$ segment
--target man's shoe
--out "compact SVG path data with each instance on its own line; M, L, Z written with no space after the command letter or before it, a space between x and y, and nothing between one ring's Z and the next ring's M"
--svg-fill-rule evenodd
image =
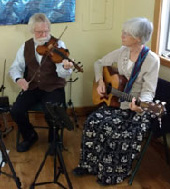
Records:
M18 144L17 148L17 152L24 152L28 151L33 144L38 140L38 136L36 132L34 132L30 137L28 140L25 140L19 144Z
M72 171L74 175L79 176L87 175L90 174L86 168L79 167L75 167L77 168L73 169L73 171Z

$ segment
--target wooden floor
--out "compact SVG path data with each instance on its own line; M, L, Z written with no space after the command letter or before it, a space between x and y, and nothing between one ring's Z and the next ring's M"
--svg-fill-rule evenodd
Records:
M69 151L63 151L63 155L67 171L72 184L74 189L115 189L170 189L170 166L167 165L165 159L164 150L162 144L159 142L152 141L145 155L140 168L135 178L132 186L128 186L128 180L126 180L122 183L114 186L100 186L96 181L96 176L89 176L77 177L72 174L73 168L77 166L79 159L79 153L81 137L82 133L82 129L85 117L78 117L79 128L77 128L73 131L69 131L65 130L64 135L64 145ZM29 151L24 153L20 153L16 152L16 126L13 122L9 122L9 125L14 125L14 130L7 135L3 140L6 148L10 150L9 155L11 161L15 170L15 171L21 182L23 189L28 189L33 181L36 173L44 157L45 153L48 148L47 135L47 130L43 129L36 129L39 135L39 139L33 147ZM49 182L54 180L53 172L53 163L54 161L53 156L48 156L44 166L38 178L37 182ZM13 179L2 174L0 176L0 189L13 189L17 188L15 183ZM45 189L47 188L52 189L62 188L55 184L47 184L49 185L36 186L35 188L40 189L38 188ZM39 117L35 116L37 117L32 118L32 122L41 125L46 125L46 124L40 115ZM68 186L64 175L62 173L58 180L61 183L68 189ZM10 174L10 170L7 163L2 170Z

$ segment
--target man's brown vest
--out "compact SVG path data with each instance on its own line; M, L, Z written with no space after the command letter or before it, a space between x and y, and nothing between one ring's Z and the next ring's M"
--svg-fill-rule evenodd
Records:
M33 39L31 39L27 41L26 40L25 45L24 54L26 67L24 77L27 81L29 81L34 77L33 81L29 83L29 90L34 90L32 89L38 88L45 91L50 92L54 90L55 89L64 87L66 83L65 79L58 77L56 70L56 65L52 62L48 56L43 56L41 63L41 64L38 63L35 56L35 50L34 43ZM34 78L35 71L36 73L35 77Z

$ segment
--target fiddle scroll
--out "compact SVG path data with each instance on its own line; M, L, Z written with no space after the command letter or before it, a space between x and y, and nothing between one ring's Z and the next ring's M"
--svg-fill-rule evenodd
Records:
M36 50L39 54L43 56L47 56L50 57L51 61L56 64L56 63L60 63L65 59L66 59L71 62L72 62L76 70L77 68L78 72L83 72L82 66L79 66L80 62L79 63L75 63L74 61L69 58L69 54L70 54L68 49L60 48L58 48L57 41L59 40L53 37L51 37L50 41L46 43L43 45L37 47Z

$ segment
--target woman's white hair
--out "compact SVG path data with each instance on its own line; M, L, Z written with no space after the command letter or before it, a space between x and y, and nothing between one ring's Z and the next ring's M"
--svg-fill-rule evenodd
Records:
M147 18L141 17L137 17L139 18L133 18L129 20L123 24L123 31L126 32L131 35L135 38L139 38L141 40L141 44L144 44L150 40L153 30L153 26L152 22L150 22Z
M48 18L47 18L45 14L41 13L37 13L33 15L32 15L29 20L28 25L29 29L31 33L34 33L35 24L37 23L46 22L48 25L50 31L50 29L51 23Z

